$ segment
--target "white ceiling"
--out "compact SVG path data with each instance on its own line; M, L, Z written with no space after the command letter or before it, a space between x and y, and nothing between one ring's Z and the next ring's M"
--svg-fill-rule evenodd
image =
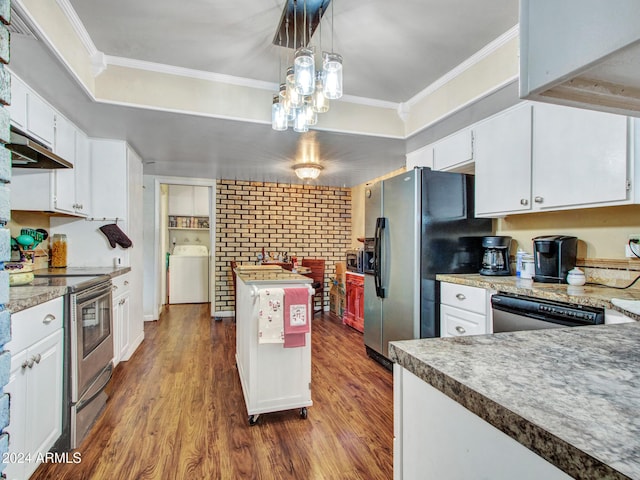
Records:
M302 135L291 132L275 132L267 125L100 104L91 101L42 43L19 35L13 35L11 68L91 136L120 138L128 140L145 160L145 174L151 174L294 182L290 167L303 141L316 141L326 168L318 182L325 185L352 186L400 167L404 162L405 140L320 131ZM361 2L334 0L334 50L344 56L344 95L397 103L405 102L518 23L518 0L370 0ZM280 64L287 61L282 49L271 44L286 0L236 0L229 2L210 0L183 0L179 2L164 0L69 0L99 52L112 56L153 62L276 84L281 80ZM331 42L330 11L322 23L322 48L329 51ZM319 49L320 35L317 30L311 42Z

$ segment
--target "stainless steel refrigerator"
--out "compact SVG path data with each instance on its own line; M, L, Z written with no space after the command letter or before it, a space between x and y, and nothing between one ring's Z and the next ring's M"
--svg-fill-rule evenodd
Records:
M492 234L492 220L474 218L474 185L472 176L455 173L433 171L428 168L418 168L376 183L365 190L365 249L373 253L365 269L364 341L369 355L383 361L388 357L388 345L390 341L440 336L439 284L435 279L437 273L475 273L479 271L482 258L481 237Z

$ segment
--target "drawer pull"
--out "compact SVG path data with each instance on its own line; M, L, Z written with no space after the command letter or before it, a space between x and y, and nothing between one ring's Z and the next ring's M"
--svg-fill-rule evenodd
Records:
M457 293L459 294L456 294L456 298L461 301L465 300L466 298L467 297L463 294L461 293Z
M129 281L127 280L125 280L124 283L125 286L129 285Z
M467 332L466 331L462 326L456 326L455 329L459 334L463 334Z
M543 203L543 197L539 196L536 196L534 199L535 202L540 204Z
M113 286L112 284L112 291L114 291L118 289L118 286L114 284Z
M51 314L47 314L43 319L42 322L46 325L47 325L54 321L56 318L55 316Z

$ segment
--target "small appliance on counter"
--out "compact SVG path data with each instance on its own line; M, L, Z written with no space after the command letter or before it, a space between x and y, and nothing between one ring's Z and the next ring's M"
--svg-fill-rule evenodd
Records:
M482 266L479 272L481 275L500 276L507 276L511 275L510 260L510 248L512 237L508 236L486 236L482 238L483 255Z
M542 236L533 238L534 248L534 252L535 272L534 281L544 283L566 283L567 273L575 267L577 251L577 238L572 236L553 235L551 236Z

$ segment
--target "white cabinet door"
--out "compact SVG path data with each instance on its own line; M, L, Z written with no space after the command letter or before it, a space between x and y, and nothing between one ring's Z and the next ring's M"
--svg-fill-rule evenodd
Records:
M193 216L209 216L209 188L200 186L193 186Z
M27 96L28 88L22 81L13 75L11 77L11 104L8 108L10 113L11 123L24 131L27 127Z
M555 105L536 104L533 113L533 199L539 209L548 209L571 206L575 207L620 202L624 202L628 199L627 182L627 159L628 118L623 116Z
M64 117L56 113L55 118L54 142L53 151L58 155L72 164L74 164L76 153L76 127Z
M433 146L433 166L434 170L448 170L459 166L468 164L473 161L473 135L471 129L464 129L449 136L437 142Z
M27 400L26 407L28 412L26 424L26 447L28 452L43 453L48 451L62 432L62 377L63 355L63 332L61 328L57 331L29 348L29 357L34 359L35 363L27 376ZM32 467L35 470L37 464Z
M406 154L406 169L411 170L416 167L425 167L434 168L434 149L432 144Z
M90 142L88 137L81 131L76 131L76 158L74 166L75 176L75 201L76 205L75 210L77 214L85 216L91 215L91 203L90 184L91 180L90 157Z
M4 386L4 392L10 394L10 413L9 424L5 430L9 435L10 439L8 452L9 460L4 471L8 479L21 478L29 478L25 473L25 464L19 462L20 458L19 456L28 453L25 446L26 442L25 434L26 430L27 409L26 407L27 393L26 389L28 368L21 365L26 364L28 351L25 349L19 352L11 352L11 369L8 383Z
M184 185L169 185L168 211L170 215L175 215L190 216L194 215L194 207L193 202L194 195L192 186Z
M55 113L52 107L30 90L27 95L27 131L49 147L53 147L54 141L54 117Z
M477 216L488 216L507 213L531 211L531 149L532 107L528 103L495 116L475 126L475 211Z
M122 141L111 140L91 139L91 201L92 217L114 219L125 219L127 215L128 196L127 163L126 143Z

